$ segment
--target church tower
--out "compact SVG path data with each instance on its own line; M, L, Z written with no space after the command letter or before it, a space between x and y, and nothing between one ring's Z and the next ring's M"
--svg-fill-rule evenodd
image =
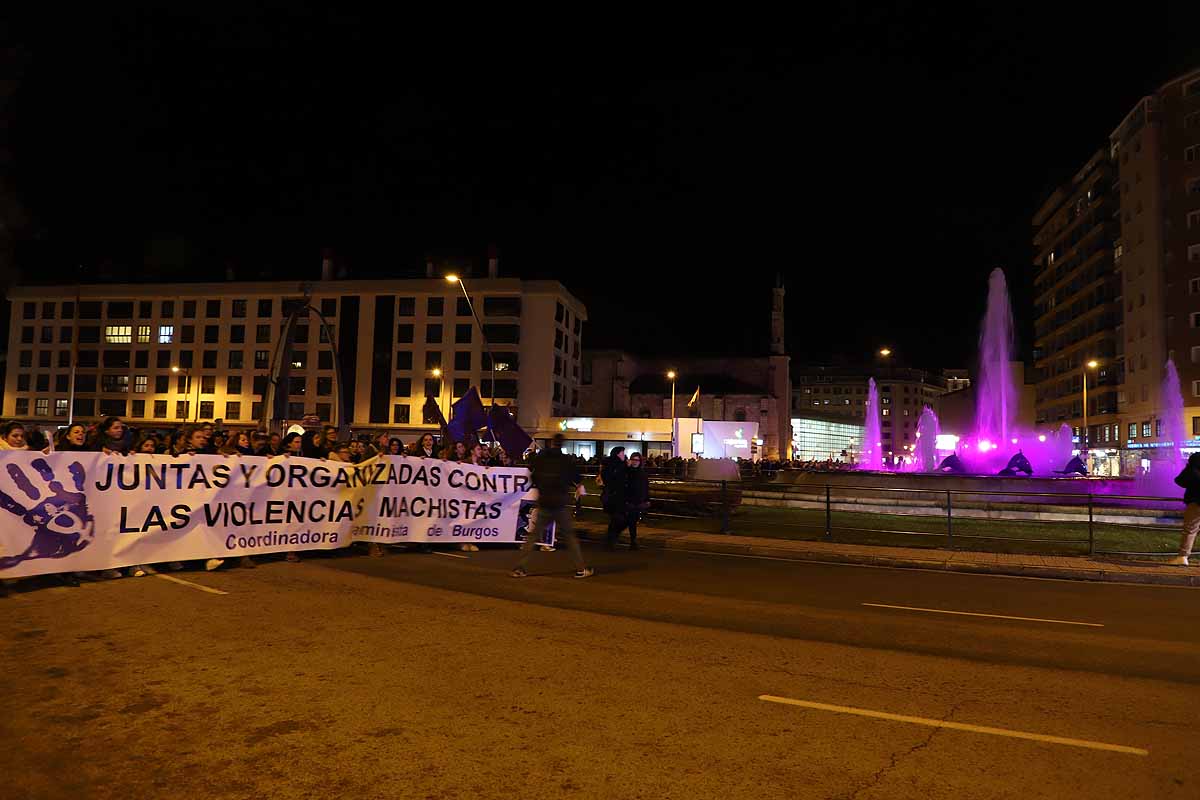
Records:
M776 284L772 291L771 330L771 336L770 351L772 355L784 355L785 351L784 303L785 295L785 289L783 283L782 275L777 275Z

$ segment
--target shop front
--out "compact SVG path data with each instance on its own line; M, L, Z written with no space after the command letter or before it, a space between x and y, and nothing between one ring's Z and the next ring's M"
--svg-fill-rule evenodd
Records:
M646 456L658 456L671 457L671 419L570 417L566 418L551 418L532 435L539 447L547 447L555 434L561 433L565 437L564 452L588 459L606 456L615 446L625 447L627 452L639 452Z

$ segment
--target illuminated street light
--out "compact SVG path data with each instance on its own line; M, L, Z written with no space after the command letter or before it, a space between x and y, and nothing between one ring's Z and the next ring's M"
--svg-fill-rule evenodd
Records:
M1081 452L1086 455L1088 451L1088 404L1087 397L1088 369L1095 369L1100 365L1097 360L1093 359L1087 361L1083 373L1083 434L1081 440Z
M885 347L879 351L879 355L885 358L891 356L892 352L889 348Z

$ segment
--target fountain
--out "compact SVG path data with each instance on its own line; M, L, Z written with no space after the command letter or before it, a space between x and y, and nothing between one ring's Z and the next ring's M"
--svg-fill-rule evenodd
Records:
M1013 346L1012 316L1005 276L1001 268L995 268L989 278L987 309L981 326L978 379L976 395L976 439L1001 444L1009 440L1018 406L1016 388L1013 384L1010 365Z
M868 393L866 411L866 417L861 459L859 463L859 468L869 470L880 470L883 466L882 450L881 421L878 390L875 380L871 378L868 383Z
M917 426L915 452L915 466L917 470L924 472L931 472L936 470L938 461L936 448L937 444L937 437L940 432L937 415L929 406L925 406L918 421Z

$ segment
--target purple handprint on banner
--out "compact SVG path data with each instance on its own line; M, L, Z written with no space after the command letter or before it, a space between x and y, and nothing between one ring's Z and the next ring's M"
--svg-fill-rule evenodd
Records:
M39 458L31 462L31 466L46 485L46 489L39 490L25 472L17 464L8 464L7 471L16 487L32 501L27 507L0 489L0 507L19 517L33 532L31 541L25 551L17 555L0 557L0 569L10 568L27 560L46 558L62 558L87 547L94 535L94 519L88 510L86 496L83 491L85 483L85 471L79 462L71 463L67 468L76 491L68 491L57 477L45 459Z

